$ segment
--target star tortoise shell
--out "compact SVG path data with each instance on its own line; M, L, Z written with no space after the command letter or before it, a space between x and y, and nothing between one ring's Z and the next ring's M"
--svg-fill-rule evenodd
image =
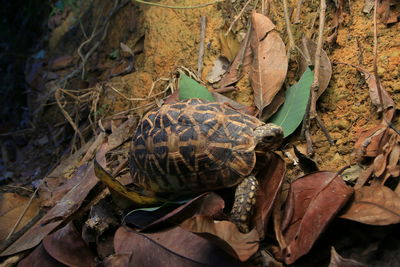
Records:
M256 118L232 109L223 103L209 102L198 99L191 99L172 104L165 104L158 109L146 114L137 127L129 157L129 163L133 181L136 186L153 192L160 193L202 192L235 186L251 173L256 163L255 144L253 129L263 123Z

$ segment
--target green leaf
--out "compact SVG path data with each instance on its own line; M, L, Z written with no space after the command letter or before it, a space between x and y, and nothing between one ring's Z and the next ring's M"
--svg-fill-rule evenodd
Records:
M284 103L277 113L272 116L269 122L276 124L282 127L284 131L284 137L286 137L293 133L302 121L305 114L308 102L310 95L310 90L313 80L314 73L308 67L303 74L298 82L289 88L286 92L285 97L286 99Z
M215 101L215 100L211 93L203 86L183 73L180 73L179 88L179 96L180 100L183 100L193 98L199 98L205 100L211 101Z

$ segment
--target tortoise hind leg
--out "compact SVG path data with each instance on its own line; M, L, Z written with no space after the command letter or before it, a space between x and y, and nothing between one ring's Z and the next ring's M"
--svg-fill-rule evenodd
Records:
M256 201L256 195L259 185L257 179L253 176L247 176L237 187L235 193L235 198L231 213L231 219L238 227L241 232L246 233L250 231L250 222Z

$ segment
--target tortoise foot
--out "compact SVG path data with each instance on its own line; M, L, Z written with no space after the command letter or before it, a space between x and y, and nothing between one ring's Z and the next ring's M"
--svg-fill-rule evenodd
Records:
M237 187L235 193L235 198L233 206L231 213L231 219L238 227L241 232L246 233L250 231L250 223L256 201L256 195L259 185L257 179L253 176L247 176Z

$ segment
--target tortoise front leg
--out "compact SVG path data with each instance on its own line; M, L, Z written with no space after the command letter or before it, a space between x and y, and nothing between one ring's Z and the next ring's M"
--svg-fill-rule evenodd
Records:
M235 193L235 198L231 213L231 220L236 224L238 228L241 232L246 233L250 231L250 222L253 212L256 201L256 195L259 185L257 179L253 176L247 176L237 187Z

